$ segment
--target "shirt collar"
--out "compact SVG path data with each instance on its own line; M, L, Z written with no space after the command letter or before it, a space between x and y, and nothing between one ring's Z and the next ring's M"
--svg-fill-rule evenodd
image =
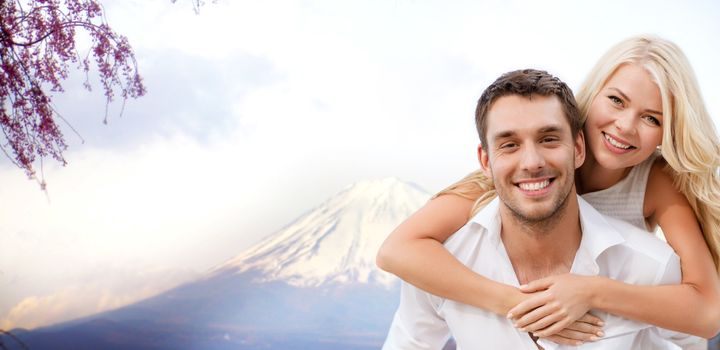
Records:
M580 220L583 233L583 241L586 242L586 247L592 255L593 259L597 259L605 250L614 245L622 244L625 240L623 237L607 219L587 202L582 197L578 196L580 212Z
M577 196L579 207L580 221L582 233L581 241L573 266L572 272L580 274L591 274L596 275L599 271L599 267L597 261L601 254L609 248L616 245L621 244L626 240L623 237L606 218L595 209L581 197ZM470 221L475 224L482 226L495 244L501 244L500 233L500 217L499 210L500 200L496 197L473 217Z
M481 226L487 233L492 242L497 245L501 243L500 234L501 224L499 207L500 201L498 197L496 197L479 211L470 221L474 224Z
M499 219L499 199L500 198L496 197L484 207L474 216L470 220L470 221L480 225L485 229L490 230Z

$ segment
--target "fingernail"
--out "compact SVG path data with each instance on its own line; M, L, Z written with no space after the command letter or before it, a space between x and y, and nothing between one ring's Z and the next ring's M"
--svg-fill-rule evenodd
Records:
M600 337L604 336L604 332L600 331L599 331L595 334L598 334L596 335Z
M600 339L596 336L591 336L590 339L592 341L596 341Z
M598 324L600 326L604 326L605 325L604 321L599 321Z
M521 288L526 288L527 286L527 284L524 284L519 287Z
M518 329L522 332L527 332L526 328L520 328Z
M515 316L511 313L508 313L506 317L509 319L513 318Z

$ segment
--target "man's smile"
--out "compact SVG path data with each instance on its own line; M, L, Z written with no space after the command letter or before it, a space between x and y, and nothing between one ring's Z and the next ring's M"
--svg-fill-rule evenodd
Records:
M546 177L542 178L535 178L518 181L515 184L521 191L531 195L539 195L544 194L549 191L549 187L555 179L554 177Z

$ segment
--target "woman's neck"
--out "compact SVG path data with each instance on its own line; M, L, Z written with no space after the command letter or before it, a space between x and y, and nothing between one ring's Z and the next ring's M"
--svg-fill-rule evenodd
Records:
M599 164L589 151L588 152L584 163L576 172L576 187L578 194L582 194L606 189L616 184L627 176L632 167L617 169L608 169Z

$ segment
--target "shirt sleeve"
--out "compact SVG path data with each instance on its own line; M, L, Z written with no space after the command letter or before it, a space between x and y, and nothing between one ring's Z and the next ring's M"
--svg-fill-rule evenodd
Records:
M426 292L420 290L413 286L402 282L400 304L396 312L387 337L382 349L387 350L416 349L429 349L438 350L442 348L449 338L450 332L446 322L440 315L439 310L441 299L437 298Z
M670 255L666 262L665 269L660 271L658 275L654 284L657 285L678 284L682 282L682 278L680 260L679 256L673 252Z

